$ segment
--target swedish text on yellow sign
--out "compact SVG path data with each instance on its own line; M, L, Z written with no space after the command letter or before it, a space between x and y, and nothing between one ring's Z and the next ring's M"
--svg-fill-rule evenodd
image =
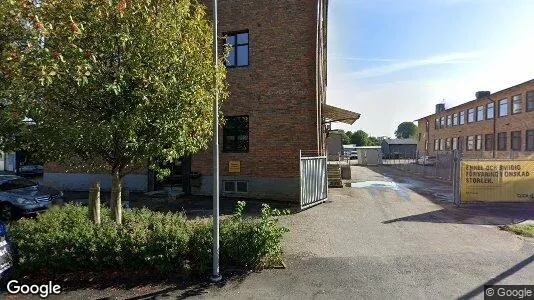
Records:
M460 172L460 193L462 202L534 202L534 161L517 160L511 161L497 161L499 160L485 161L465 160L461 162Z

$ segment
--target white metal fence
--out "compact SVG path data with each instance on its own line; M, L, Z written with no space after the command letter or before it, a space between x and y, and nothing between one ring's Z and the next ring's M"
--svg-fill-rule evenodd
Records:
M300 158L300 206L301 210L308 208L321 203L327 200L328 192L327 163L327 156L321 156L303 157L303 153L301 151Z

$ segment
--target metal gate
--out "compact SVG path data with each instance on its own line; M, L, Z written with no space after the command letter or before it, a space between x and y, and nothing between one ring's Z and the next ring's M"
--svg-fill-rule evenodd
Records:
M300 159L300 206L301 210L308 208L321 203L327 200L328 190L327 165L327 156L302 157L302 151L301 150Z

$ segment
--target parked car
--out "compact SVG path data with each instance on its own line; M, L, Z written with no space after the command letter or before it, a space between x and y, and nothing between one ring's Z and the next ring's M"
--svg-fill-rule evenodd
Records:
M20 166L17 173L21 176L42 176L44 172L44 168L42 165L36 164L28 164L26 165Z
M62 204L64 200L63 192L53 188L40 185L33 181L14 175L0 175L0 218L4 220L11 220L22 216L34 214L46 210L54 204Z
M435 165L436 163L436 157L434 156L421 156L417 161L418 164L421 165L425 165L423 166L430 165Z
M357 151L351 151L350 154L350 159L358 159L358 156Z

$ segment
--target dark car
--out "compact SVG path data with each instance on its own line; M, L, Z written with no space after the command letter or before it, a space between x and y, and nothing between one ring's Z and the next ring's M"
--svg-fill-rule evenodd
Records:
M37 164L26 164L28 165L23 165L18 168L18 170L17 174L21 176L28 176L26 177L35 176L42 176L44 173L44 169L43 165Z
M47 210L53 204L60 204L64 202L63 196L62 192L53 188L43 186L33 181L14 175L0 175L0 218L4 220L10 220L19 217L36 213Z

